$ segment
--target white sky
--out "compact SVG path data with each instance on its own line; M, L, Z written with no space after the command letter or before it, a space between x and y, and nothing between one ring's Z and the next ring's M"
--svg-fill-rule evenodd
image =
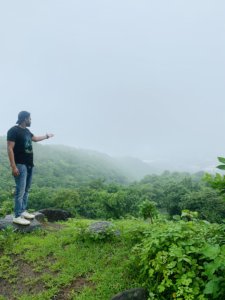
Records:
M31 0L0 0L0 102L1 106L0 135L5 135L8 129L16 123L18 111L27 110L31 112L32 122L31 131L37 135L53 132L56 137L47 143L63 144L100 151L113 155L129 155L148 160L155 159L193 159L197 161L203 158L212 159L225 154L225 2L221 0L145 0Z

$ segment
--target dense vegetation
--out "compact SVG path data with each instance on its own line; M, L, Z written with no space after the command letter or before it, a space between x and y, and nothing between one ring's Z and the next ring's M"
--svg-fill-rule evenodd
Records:
M166 172L161 175L149 175L139 182L135 182L128 185L123 185L116 183L108 183L101 180L95 180L86 185L77 188L65 187L50 188L45 186L41 187L33 186L30 195L29 203L31 208L35 210L51 207L65 209L71 211L74 216L80 216L88 218L94 218L107 219L112 218L117 219L123 217L133 216L138 217L141 204L146 200L155 202L158 210L162 213L171 216L176 215L180 215L182 210L186 209L199 212L199 218L213 222L221 223L225 217L225 209L223 196L216 190L207 185L202 179L202 174L193 175L178 173L172 173ZM13 196L11 191L1 190L1 214L5 213L9 213L12 208L12 200Z
M176 215L180 215L182 210L186 209L199 212L199 217L206 220L219 223L223 221L225 214L224 201L222 196L220 190L215 189L208 176L208 182L202 180L204 174L202 172L192 175L186 173L170 172L166 171L160 175L147 175L142 180L133 182L116 168L108 156L92 152L77 150L72 148L61 146L44 146L39 144L35 144L35 170L32 187L29 200L30 208L36 210L49 207L61 208L69 210L76 216L80 216L90 218L102 218L102 219L127 217L128 216L138 216L141 204L146 200L155 202L159 211L170 216ZM0 138L0 145L1 169L0 193L0 214L3 215L12 211L14 181L11 175L6 150L6 142L4 138Z
M142 285L149 291L149 300L175 299L180 300L222 300L225 293L225 227L224 223L225 215L225 177L220 174L213 175L201 173L191 174L166 171L160 175L149 174L138 181L133 181L107 159L92 152L88 154L77 150L56 146L44 146L38 145L35 150L36 154L36 169L28 206L34 210L50 207L61 208L70 211L75 218L64 224L60 231L43 231L27 236L7 230L0 233L0 277L5 286L12 284L17 289L16 281L21 263L30 266L29 272L33 277L25 279L22 292L9 295L21 300L32 299L51 299L60 295L69 299L96 300L104 300L123 289ZM6 150L1 147L0 215L3 216L13 211L13 193L14 183L9 170ZM122 234L114 238L108 234L107 239L93 239L87 233L86 227L91 221L86 219L112 219ZM78 293L73 285L78 281L87 282L87 287ZM225 170L225 158L220 158L220 169ZM0 142L5 146L3 138ZM42 290L37 294L39 286Z
M136 245L133 250L132 263L140 283L146 287L150 294L150 299L165 300L170 299L189 300L224 299L225 287L224 279L225 275L225 225L212 224L197 220L185 221L180 221L174 221L158 222L154 224L146 231L142 242Z

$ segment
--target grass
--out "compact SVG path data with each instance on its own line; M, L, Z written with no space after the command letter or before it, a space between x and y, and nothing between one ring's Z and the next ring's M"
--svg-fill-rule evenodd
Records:
M87 226L94 220L78 220L72 219L64 223L57 224L59 228L41 230L28 234L23 234L15 233L9 230L0 234L0 300L46 300L51 299L58 300L62 299L91 300L104 300L111 299L112 296L123 290L134 287L138 284L129 276L129 257L131 248L134 243L138 241L144 229L150 225L138 220L126 220L113 222L120 231L120 236L105 240L93 240L85 237L85 233L81 230Z

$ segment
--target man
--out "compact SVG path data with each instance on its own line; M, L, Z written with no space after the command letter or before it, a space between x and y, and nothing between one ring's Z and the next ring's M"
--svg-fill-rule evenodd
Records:
M33 156L32 141L36 142L44 140L50 138L54 136L53 134L47 134L43 136L35 136L26 128L31 126L31 120L30 113L26 111L21 111L18 115L17 125L12 127L7 133L7 145L8 155L9 159L16 185L15 198L15 217L13 218L13 222L22 225L30 225L30 220L36 217L26 211L27 206L28 196L29 189L31 185L33 169Z

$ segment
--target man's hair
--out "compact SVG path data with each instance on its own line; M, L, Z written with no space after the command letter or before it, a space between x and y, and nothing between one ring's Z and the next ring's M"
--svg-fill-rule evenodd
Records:
M25 119L30 117L30 113L26 111L21 111L20 113L19 111L18 118L18 119L16 123L19 124L21 124Z

